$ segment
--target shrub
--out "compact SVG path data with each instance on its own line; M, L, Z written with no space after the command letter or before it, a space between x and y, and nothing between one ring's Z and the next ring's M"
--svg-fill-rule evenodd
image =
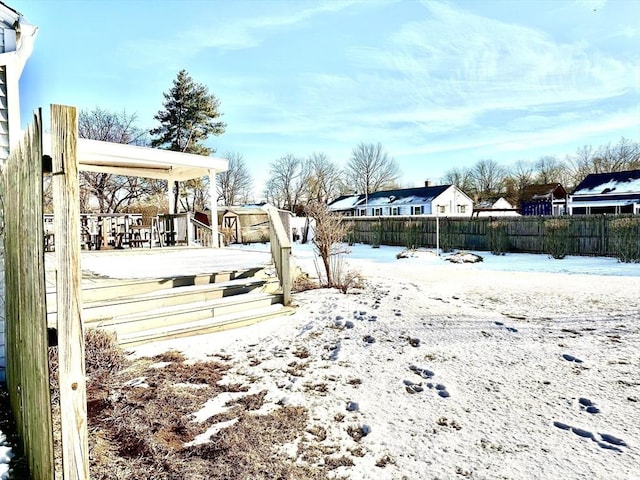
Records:
M447 217L439 218L439 244L440 250L444 253L448 253L453 251L453 239L452 224Z
M420 236L419 225L417 222L408 222L405 225L405 245L408 250L413 250L419 247Z
M372 234L373 234L372 239L372 248L379 248L382 242L383 238L383 234L384 232L381 220L377 220L379 221L373 225Z
M346 224L342 222L342 217L334 213L328 211L327 205L320 202L311 202L305 209L307 215L315 221L315 233L313 239L315 253L320 257L323 266L324 272L316 265L318 272L318 276L322 284L328 287L338 286L343 270L344 263L341 258L346 251L343 244L341 243L346 236L348 230Z
M509 251L510 243L507 231L507 225L505 222L495 221L490 221L488 225L487 236L488 247L492 254L497 255L503 255Z
M555 218L544 221L544 251L556 259L564 259L569 252L571 244L571 223L566 219Z
M619 261L626 263L636 263L640 262L640 219L636 218L627 217L623 218L617 218L611 221L610 228L614 234L611 238L613 244L613 248Z

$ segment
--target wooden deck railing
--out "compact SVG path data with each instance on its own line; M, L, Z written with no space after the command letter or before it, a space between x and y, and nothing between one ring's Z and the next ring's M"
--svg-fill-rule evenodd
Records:
M291 242L282 222L278 210L274 209L268 209L269 222L270 228L270 240L271 252L273 260L283 293L283 302L285 306L291 303L292 274L291 263Z
M212 246L213 232L212 228L208 225L199 221L194 218L191 218L190 221L193 226L194 232L194 241L195 243L204 247L208 247Z

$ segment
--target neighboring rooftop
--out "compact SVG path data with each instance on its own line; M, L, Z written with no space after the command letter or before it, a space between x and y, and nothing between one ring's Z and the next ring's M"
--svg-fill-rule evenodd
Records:
M640 193L640 170L633 170L629 171L615 172L593 174L588 174L585 178L573 191L573 195L586 195L615 193L616 194Z
M369 205L389 205L424 204L429 203L452 185L439 185L433 186L390 190L374 192L367 195L363 194L345 195L339 197L329 204L329 208L334 211L347 210L366 203Z

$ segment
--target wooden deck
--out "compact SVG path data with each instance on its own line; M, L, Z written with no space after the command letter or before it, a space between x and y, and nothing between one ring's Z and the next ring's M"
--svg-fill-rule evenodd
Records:
M268 251L226 248L218 249L195 247L172 247L174 248L119 250L84 251L81 255L83 308L82 319L87 328L102 328L115 332L121 345L130 345L233 328L251 324L267 318L290 314L293 309L283 306L283 294ZM55 273L51 268L54 264L53 253L47 253L45 261L47 268L47 307L49 328L55 329L57 316L55 301Z

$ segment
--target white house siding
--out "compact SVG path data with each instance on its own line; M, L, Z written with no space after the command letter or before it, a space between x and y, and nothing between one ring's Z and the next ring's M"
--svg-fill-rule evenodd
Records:
M4 163L8 156L9 152L8 118L7 103L6 72L6 68L3 64L0 68L0 163ZM4 259L0 257L0 382L6 381L5 372L6 361L5 352L5 313L4 290ZM4 28L0 28L0 53L5 53ZM4 255L3 246L0 246L0 255Z
M453 217L471 217L473 212L473 201L460 190L453 186L443 192L433 200L432 204L434 211L434 215Z
M20 137L20 113L19 80L25 64L32 51L33 45L37 31L37 27L26 23L19 13L0 2L0 54L15 52L11 55L2 55L0 63L0 165L8 158L10 146L18 142ZM0 381L5 381L5 349L4 278L3 245L0 246ZM15 26L16 21L20 21L20 41L17 42Z

